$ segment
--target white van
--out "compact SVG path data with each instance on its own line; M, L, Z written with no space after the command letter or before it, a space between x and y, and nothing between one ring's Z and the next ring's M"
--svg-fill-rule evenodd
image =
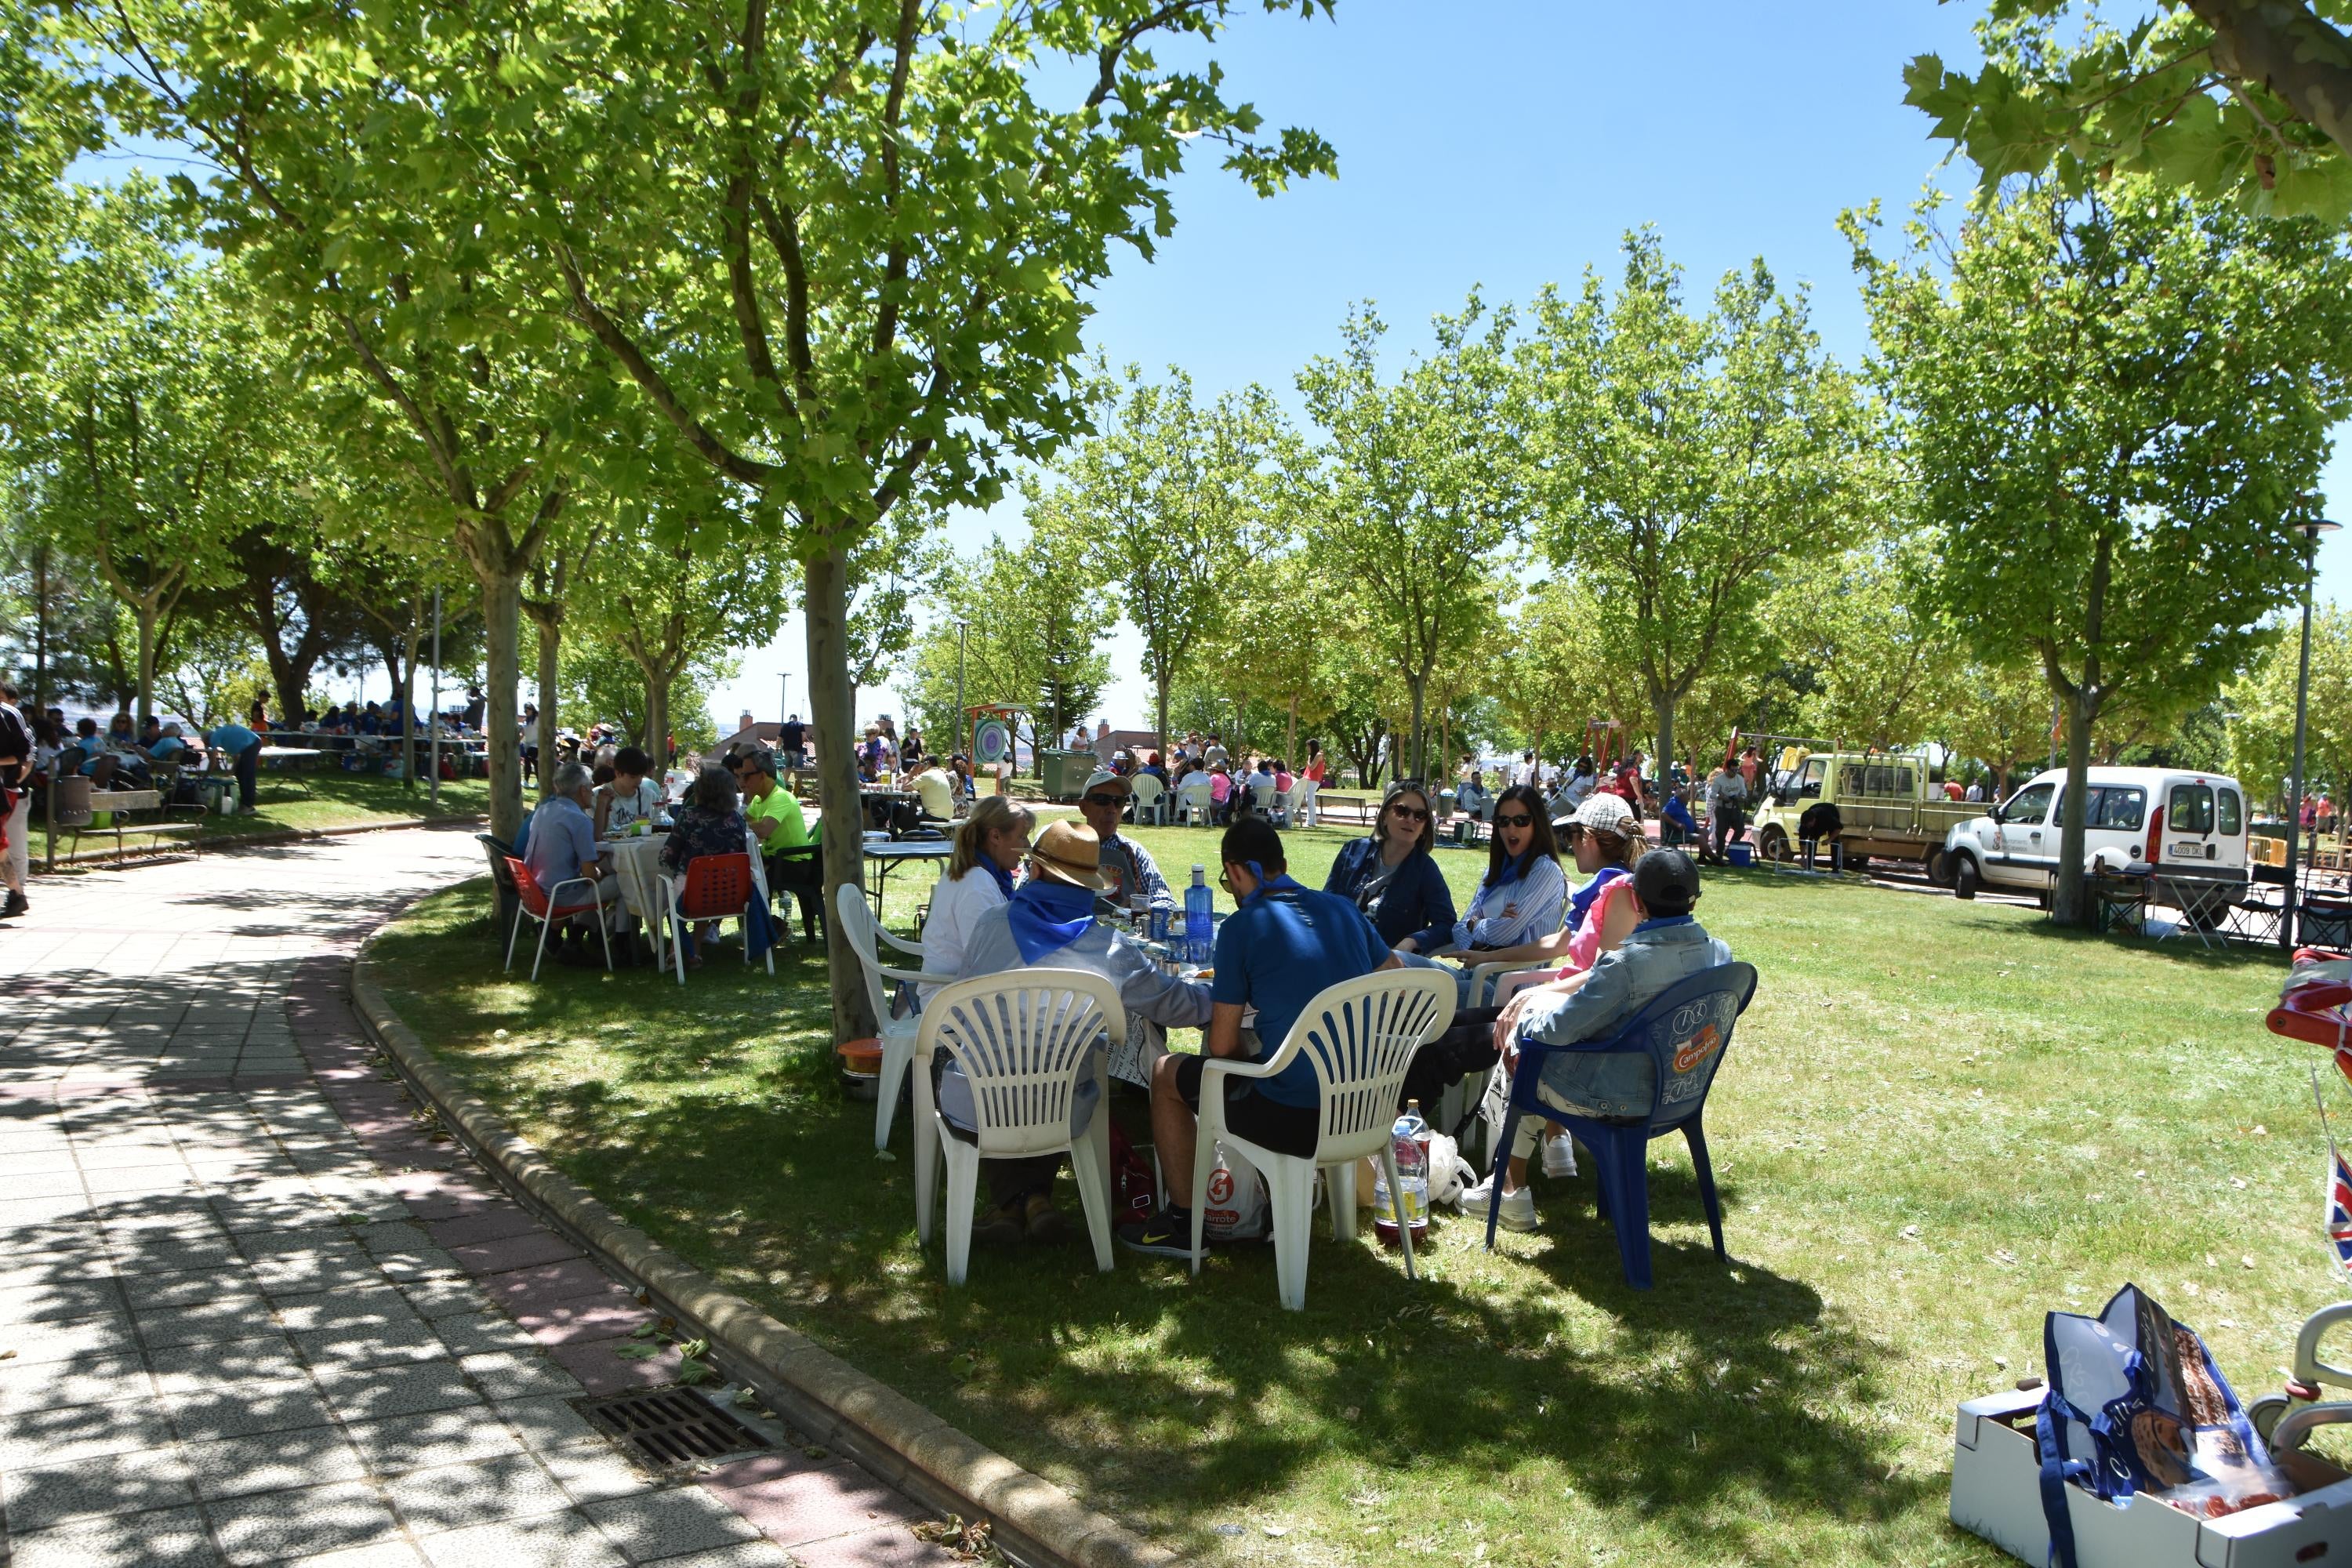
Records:
M2249 883L2249 811L2242 789L2232 777L2170 769L2094 765L2088 771L2084 862L2141 875L2158 874L2185 895L2189 918L2200 925L2217 924L2229 908L2242 901ZM1951 828L1944 845L1958 897L1972 899L1981 886L2047 896L2053 884L2062 834L2065 772L2043 772L1989 814L1965 821Z

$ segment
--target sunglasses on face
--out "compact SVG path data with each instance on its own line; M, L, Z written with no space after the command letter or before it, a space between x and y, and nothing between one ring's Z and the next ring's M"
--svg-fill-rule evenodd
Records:
M1532 826L1532 816L1522 814L1506 816L1498 816L1495 820L1497 827L1524 827Z
M1429 820L1431 814L1427 809L1402 804L1391 805L1391 810L1399 816L1405 819L1417 822Z
M1112 793L1097 792L1087 795L1084 798L1085 804L1104 807L1122 807L1125 803L1125 797Z

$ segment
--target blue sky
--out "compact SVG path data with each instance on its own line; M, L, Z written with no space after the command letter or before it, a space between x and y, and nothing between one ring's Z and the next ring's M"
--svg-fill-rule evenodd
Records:
M1335 23L1252 16L1235 25L1220 53L1234 94L1256 103L1270 123L1312 125L1338 146L1341 174L1263 202L1215 169L1188 171L1176 190L1179 228L1152 264L1129 263L1098 294L1089 341L1115 363L1183 364L1206 392L1259 381L1297 410L1291 375L1313 355L1330 351L1349 302L1376 300L1397 357L1425 342L1430 314L1456 308L1474 284L1491 300L1524 300L1553 280L1571 287L1590 266L1613 276L1626 229L1654 224L1701 300L1724 271L1761 255L1786 287L1809 286L1816 324L1831 352L1851 364L1868 350L1868 329L1836 216L1874 198L1898 217L1932 179L1963 191L1975 176L1966 165L1944 171L1925 116L1903 105L1902 67L1923 50L1973 61L1976 3L1687 4L1668 9L1567 0L1341 0ZM714 703L727 721L744 705L769 716L784 672L796 706L806 697L798 616L774 646L744 652L741 675ZM1104 706L1115 725L1143 724L1150 704L1131 630L1107 626L1115 675ZM964 550L1021 522L1011 507L956 520L950 537ZM2352 596L2352 542L2323 548L2320 596ZM2339 457L2328 474L2336 515L2352 522L2352 462ZM900 710L896 692L861 693L861 713Z

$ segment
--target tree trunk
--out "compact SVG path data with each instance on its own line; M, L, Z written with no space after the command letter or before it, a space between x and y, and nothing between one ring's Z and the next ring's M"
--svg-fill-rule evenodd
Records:
M641 665L646 690L643 747L650 757L666 760L669 701L673 678L663 666Z
M1398 775L1426 779L1424 720L1426 688L1429 671L1425 668L1413 677L1409 683L1412 696L1411 719L1411 752L1412 773L1406 776L1400 768Z
M520 631L522 570L513 567L494 575L477 567L482 582L486 633L487 683L485 728L488 741L490 832L500 839L512 843L522 821L517 700L520 679Z
M538 787L542 801L550 792L555 757L559 721L558 715L562 605L551 603L532 612L539 634L537 689L538 726L533 741L538 752Z
M1284 761L1295 773L1302 764L1298 756L1297 732L1299 699L1294 694L1288 700L1288 718Z
M2092 733L2097 704L2087 681L2066 704L2066 780L2063 787L2063 816L2051 905L2053 919L2061 925L2092 924L2092 912L2084 895L2083 866L2085 837L2084 808Z
M1657 730L1654 739L1658 776L1664 779L1668 763L1674 754L1673 749L1675 742L1674 723L1677 700L1675 694L1654 685L1653 695Z
M138 663L136 694L136 718L142 726L153 709L152 694L156 646L157 608L152 599L133 606L138 628Z
M816 769L822 832L829 977L835 1043L871 1036L875 1030L859 958L834 911L839 889L845 886L862 894L862 817L856 766L854 700L849 667L847 565L836 553L828 553L803 563L803 609L811 709L817 738Z
M1155 680L1157 719L1159 749L1163 763L1168 762L1171 751L1169 731L1169 711L1171 704L1171 675L1163 670Z

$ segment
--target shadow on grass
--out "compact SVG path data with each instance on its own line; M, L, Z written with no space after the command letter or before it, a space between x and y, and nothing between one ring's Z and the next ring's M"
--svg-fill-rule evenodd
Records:
M478 882L434 919L394 927L376 946L400 1006L478 1090L518 1120L568 1172L665 1244L888 1383L1032 1467L1056 1476L1188 1554L1207 1553L1237 1510L1285 1507L1293 1487L1329 1488L1334 1461L1364 1474L1362 1508L1445 1521L1451 1487L1496 1488L1532 1460L1567 1479L1582 1502L1626 1509L1699 1558L1761 1556L1790 1512L1862 1528L1933 1505L1941 1480L1896 1472L1897 1435L1880 1419L1890 1350L1832 1317L1806 1282L1712 1256L1693 1176L1678 1150L1651 1176L1656 1289L1629 1289L1586 1181L1544 1192L1544 1229L1482 1257L1483 1215L1439 1222L1417 1285L1373 1245L1334 1245L1319 1214L1304 1313L1279 1310L1270 1246L1220 1250L1194 1281L1181 1265L1121 1252L1109 1274L1095 1273L1066 1173L1058 1195L1078 1235L1059 1248L976 1249L967 1286L944 1285L939 1247L916 1249L905 1116L887 1161L875 1156L870 1106L844 1102L831 1084L822 952L798 944L781 950L774 983L723 950L681 990L668 975L566 973L531 988L498 976ZM1528 1497L1509 1524L1539 1536L1561 1501ZM1728 1240L1737 1259L1742 1215L1738 1187L1725 1187ZM593 1053L532 1063L531 1056L591 1038Z

